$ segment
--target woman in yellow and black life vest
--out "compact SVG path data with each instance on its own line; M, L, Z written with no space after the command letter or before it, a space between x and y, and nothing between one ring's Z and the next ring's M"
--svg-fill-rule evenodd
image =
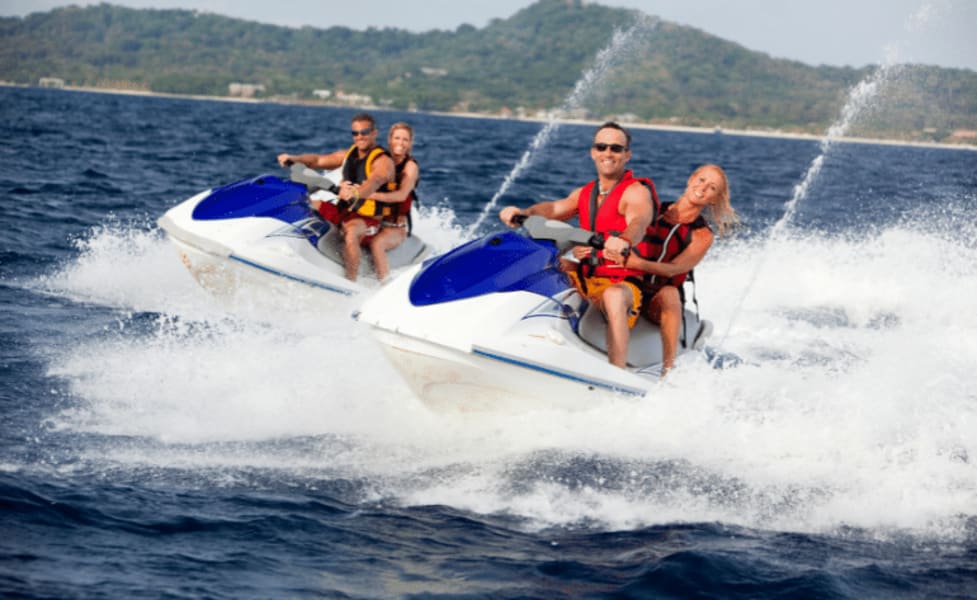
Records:
M647 230L641 254L634 252L626 258L625 267L645 272L642 294L644 299L643 313L661 327L663 350L663 376L673 367L684 313L684 297L682 286L692 270L706 254L714 239L713 231L701 213L708 206L711 221L722 237L740 220L729 202L729 186L725 173L718 165L708 164L696 169L688 179L685 191L676 201L662 204L659 215Z
M369 246L375 265L377 278L382 282L388 274L389 269L386 252L396 247L403 242L410 233L412 204L416 197L416 186L419 180L419 165L411 154L413 139L413 130L407 123L399 122L391 126L388 136L388 149L395 166L395 180L373 194L374 206L372 210L375 219L379 218L379 229L376 234L367 238L364 242Z

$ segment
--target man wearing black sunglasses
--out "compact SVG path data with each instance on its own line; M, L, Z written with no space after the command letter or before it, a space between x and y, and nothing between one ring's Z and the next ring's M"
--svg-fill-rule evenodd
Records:
M624 268L624 263L634 240L640 243L657 212L658 200L651 180L634 178L627 166L631 156L629 132L615 122L608 122L598 127L589 153L597 169L597 179L576 189L563 199L537 203L522 211L513 205L500 210L500 219L511 227L516 215L535 215L565 221L577 216L582 228L604 234L604 249L591 257L593 249L579 246L572 251L579 264L570 272L571 280L581 293L600 307L607 319L607 345L609 363L625 368L630 331L640 314L642 271Z
M339 187L338 197L341 202L339 206L329 203L314 203L322 216L327 220L342 227L344 241L343 254L346 278L354 282L358 275L361 256L361 247L380 231L383 209L382 203L371 196L395 180L394 163L388 152L377 144L377 129L375 119L369 113L358 113L352 119L352 145L347 149L327 154L278 154L277 161L284 167L298 162L314 169L331 170L343 166L343 180Z

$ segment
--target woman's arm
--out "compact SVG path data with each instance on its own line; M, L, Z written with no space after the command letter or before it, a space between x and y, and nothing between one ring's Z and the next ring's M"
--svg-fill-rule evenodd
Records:
M415 161L410 161L405 165L403 178L399 185L398 189L392 191L376 192L372 194L372 198L383 203L397 203L406 201L415 188L419 178L419 169Z
M661 262L645 259L632 252L624 263L626 267L642 270L653 275L665 277L673 277L691 271L703 258L712 244L714 238L713 234L708 228L703 227L693 231L691 243L678 255L669 262Z

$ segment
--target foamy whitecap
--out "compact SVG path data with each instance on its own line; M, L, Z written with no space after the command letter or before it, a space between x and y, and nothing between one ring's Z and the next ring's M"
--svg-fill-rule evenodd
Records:
M701 356L687 357L665 383L653 384L644 400L609 397L585 411L468 414L432 413L410 395L365 328L344 314L284 311L273 317L254 319L219 312L167 315L167 293L154 298L143 282L171 278L182 286L169 261L155 258L157 238L136 232L136 252L110 234L97 234L75 264L66 267L47 284L127 306L156 306L162 313L151 327L125 328L67 349L51 369L80 401L50 420L56 428L148 441L100 448L90 460L209 469L248 466L283 470L291 476L369 478L380 496L410 504L441 503L475 511L510 513L540 527L585 521L613 528L702 520L799 531L826 531L841 527L867 528L880 535L907 530L938 536L959 536L977 497L976 437L977 342L963 332L977 330L971 299L977 291L977 251L966 236L948 236L954 217L947 215L945 226L902 224L859 237L793 233L768 244L747 240L719 245L697 270L701 310L729 333L713 351L738 357L730 366L718 369ZM418 219L425 238L448 245L461 241L459 228L434 209ZM742 310L731 305L742 296Z

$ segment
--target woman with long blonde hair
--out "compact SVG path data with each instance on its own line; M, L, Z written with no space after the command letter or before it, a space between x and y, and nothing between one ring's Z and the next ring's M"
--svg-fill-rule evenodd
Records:
M690 176L684 192L676 201L662 204L658 217L652 224L646 239L653 250L644 257L630 253L624 266L647 272L642 291L645 304L642 312L661 328L663 358L662 376L673 367L683 320L684 302L683 285L688 275L706 254L714 239L713 226L720 236L727 235L739 222L739 217L731 206L728 180L722 168L713 164L699 166ZM712 227L701 214L707 208ZM695 340L686 340L687 345Z
M413 139L413 130L410 125L404 122L396 122L389 130L387 148L395 164L394 190L375 192L373 197L384 203L398 204L400 208L395 219L381 221L379 232L368 241L378 280L384 281L389 272L388 262L386 252L396 247L405 240L409 232L411 206L416 197L415 189L419 179L419 165L411 154Z

